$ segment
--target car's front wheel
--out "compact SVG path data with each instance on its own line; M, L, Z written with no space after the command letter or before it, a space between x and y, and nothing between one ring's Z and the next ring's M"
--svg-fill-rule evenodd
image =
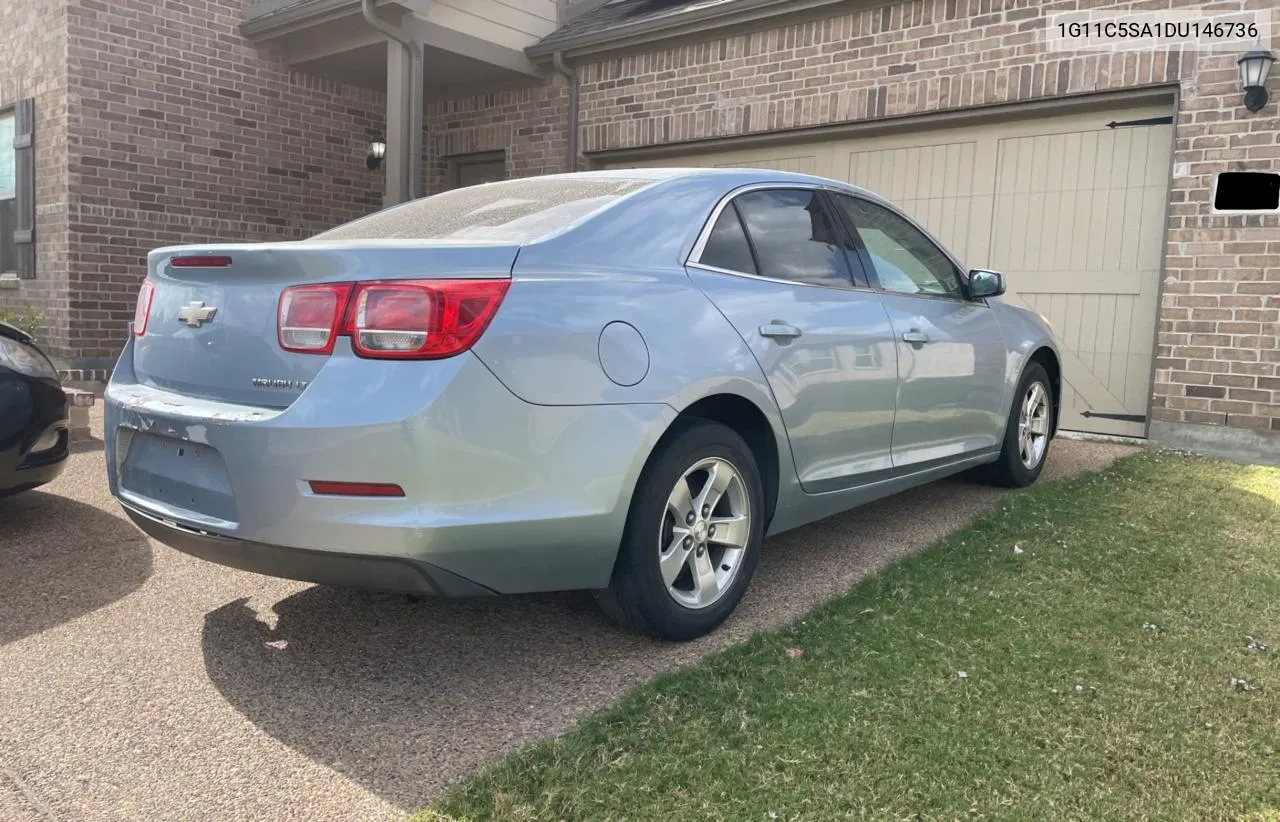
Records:
M1026 368L1020 380L1007 423L1001 454L996 462L986 467L985 478L994 484L1014 488L1026 487L1034 483L1044 467L1053 433L1054 407L1054 396L1046 369L1037 362L1032 362Z
M678 641L692 640L713 631L732 613L744 594L757 565L763 534L764 502L760 474L750 448L734 430L712 421L699 420L686 423L664 444L646 468L635 492L611 584L599 597L606 611L625 626L657 638Z

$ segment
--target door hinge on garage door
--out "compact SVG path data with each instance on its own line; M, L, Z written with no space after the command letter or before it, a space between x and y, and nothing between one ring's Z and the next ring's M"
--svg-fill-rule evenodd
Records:
M1108 128L1113 129L1121 127L1128 127L1151 126L1168 124L1172 124L1174 121L1173 115L1126 121L1113 121L1107 124Z
M1081 416L1087 418L1095 418L1115 420L1124 422L1143 423L1147 420L1145 415L1097 412L1091 410L1087 410L1081 413Z

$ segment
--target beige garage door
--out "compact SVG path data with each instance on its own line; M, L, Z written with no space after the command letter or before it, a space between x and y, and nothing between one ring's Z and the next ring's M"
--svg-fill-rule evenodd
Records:
M1011 288L1006 299L1039 312L1052 323L1064 356L1065 398L1061 420L1065 429L1142 437L1148 406L1172 140L1171 124L1106 125L1168 117L1169 108L1140 107L872 137L749 151L723 151L614 166L676 166L759 167L816 174L849 181L887 197L924 224L969 266L1005 271Z

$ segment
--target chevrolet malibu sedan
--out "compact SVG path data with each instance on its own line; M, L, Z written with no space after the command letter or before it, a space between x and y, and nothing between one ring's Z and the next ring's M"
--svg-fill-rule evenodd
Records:
M757 567L763 538L967 469L1008 487L1035 482L1056 428L1061 363L1049 329L1037 315L1002 301L1003 275L966 268L911 218L869 191L822 178L765 170L648 169L546 176L459 189L388 209L299 242L173 247L151 252L131 331L105 396L110 490L144 532L176 549L235 568L321 584L453 597L589 588L623 625L659 638L685 641L713 630L737 607Z

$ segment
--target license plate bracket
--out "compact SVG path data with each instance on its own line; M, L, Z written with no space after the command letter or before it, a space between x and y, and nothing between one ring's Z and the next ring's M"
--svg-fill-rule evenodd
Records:
M134 431L127 439L127 451L120 469L119 480L121 488L133 495L170 507L232 523L237 522L238 517L229 475L224 460L216 449L208 445L143 431Z

